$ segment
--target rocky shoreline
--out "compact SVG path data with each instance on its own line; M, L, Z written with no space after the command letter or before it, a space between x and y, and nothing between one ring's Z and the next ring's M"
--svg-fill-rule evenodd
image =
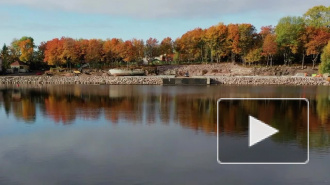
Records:
M73 77L57 76L4 76L0 78L0 84L4 85L21 84L30 85L28 84L37 85L45 85L49 84L56 85L74 84L97 85L163 85L163 78L173 78L173 76L127 76L123 77L103 76L77 76ZM210 78L211 84L241 85L330 85L330 82L323 78L311 77L278 76L206 76L198 78Z
M222 77L212 77L211 79L211 83L216 84L238 85L302 85L300 86L309 85L330 85L328 81L323 78L319 77L320 78L314 77L306 77L284 76L242 76L230 77L224 76Z
M139 77L130 76L124 77L100 76L75 76L71 77L59 76L19 76L15 77L0 77L0 84L52 84L56 85L73 84L96 85L131 85L135 84L146 85L162 85L162 78L158 77L141 76Z

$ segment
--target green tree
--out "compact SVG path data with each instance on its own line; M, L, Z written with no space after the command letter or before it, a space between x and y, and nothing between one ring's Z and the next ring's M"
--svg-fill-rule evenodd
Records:
M280 20L276 27L275 32L277 36L276 39L277 44L278 43L279 47L283 54L284 58L284 65L291 64L292 60L292 54L297 54L299 50L302 46L303 44L301 41L302 34L304 33L305 29L304 19L301 17L293 17L289 16L281 19Z
M35 53L34 58L35 62L39 63L44 61L45 55L46 46L46 42L41 42L39 46L38 47L37 51Z
M11 45L9 47L9 63L12 63L18 60L19 60L20 54L19 44L19 40L15 38L11 43Z
M322 5L318 6L316 6L310 9L304 14L304 18L306 22L307 25L312 26L318 28L322 27L326 27L330 28L330 6L328 7L326 7Z
M330 40L323 50L323 52L321 56L321 63L319 67L319 72L322 73L330 73Z
M33 69L40 69L46 67L46 63L44 62L45 56L46 44L45 42L41 42L39 46L38 45L36 50L34 50L33 55L31 61L30 68Z
M4 66L1 66L5 69L9 68L9 63L10 65L9 60L9 49L6 45L5 43L2 48L1 53L2 65Z

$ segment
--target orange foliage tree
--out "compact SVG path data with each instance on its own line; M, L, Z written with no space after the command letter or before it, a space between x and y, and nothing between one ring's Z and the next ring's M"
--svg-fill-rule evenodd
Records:
M132 41L127 40L127 41L124 42L121 46L121 50L120 54L122 59L128 64L128 63L133 61L134 59L134 47Z
M103 58L103 41L101 40L96 39L92 39L88 41L88 45L87 50L85 57L85 62L89 63L96 64L101 62Z
M145 44L144 46L144 41L139 39L132 39L132 41L131 41L133 45L133 58L135 62L139 62L143 60L144 54L144 50Z
M315 67L316 61L321 53L323 48L325 47L330 39L330 34L328 30L326 28L322 27L317 28L317 27L308 26L306 30L306 31L308 42L305 44L307 55L312 55L313 57L313 61L312 59L313 64L313 68Z
M46 44L45 56L44 61L48 63L50 65L57 65L55 66L61 65L63 61L60 56L62 55L63 49L63 42L62 42L57 38L54 39L49 41Z
M267 66L270 65L272 66L273 64L273 57L277 52L277 46L276 39L276 35L272 34L268 34L265 38L263 43L262 50L262 55L266 56L267 58Z
M77 63L79 59L80 49L77 45L77 43L74 39L70 38L68 38L62 37L60 41L63 43L63 50L61 55L60 56L62 63L65 63L71 67L72 62L73 63Z
M173 40L169 37L167 37L163 39L160 44L160 53L166 56L165 60L167 61L168 59L168 55L169 55L173 54L174 50L174 45Z
M227 35L228 33L227 26L222 23L219 24L211 27L207 29L206 29L204 38L209 48L210 52L210 61L213 62L215 57L215 61L220 62L222 57L226 56L228 53L228 49Z
M117 62L120 60L120 53L122 42L120 39L113 38L113 39L109 40L111 39L106 40L103 45L103 49L105 60L109 64Z
M240 53L241 51L241 49L239 47L239 36L240 38L239 32L239 28L238 24L229 24L228 26L228 30L227 41L229 45L228 46L229 51L230 49L231 55L231 61L234 62L235 62L236 55Z
M189 62L196 61L203 61L203 57L204 53L203 52L205 48L204 37L205 30L204 32L204 30L200 28L196 28L196 29L189 31L176 40L175 47L180 56L181 59Z

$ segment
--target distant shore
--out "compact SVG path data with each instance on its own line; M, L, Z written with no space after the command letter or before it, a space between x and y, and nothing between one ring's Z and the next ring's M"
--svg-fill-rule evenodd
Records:
M0 76L0 84L3 85L24 85L22 84L29 85L48 85L46 84L55 85L67 85L79 84L88 85L163 85L163 78L174 78L174 76L124 76L120 77L106 76L76 76L72 77L58 76ZM210 78L211 84L241 85L330 85L330 82L321 77L306 77L284 76L200 76L197 78Z
M66 84L104 85L163 85L163 78L173 78L176 76L182 78L188 71L190 78L208 78L211 84L245 85L329 85L329 81L322 77L311 77L312 75L318 73L317 69L313 69L309 66L301 70L301 66L285 66L263 67L243 66L230 63L220 63L218 64L181 65L170 65L158 66L152 70L157 69L159 75L156 75L150 71L147 76L121 76L117 77L108 75L107 70L92 71L89 75L85 74L81 74L78 76L68 72L56 73L52 76L31 74L19 74L0 76L0 84L38 84L36 85L57 84L61 85Z

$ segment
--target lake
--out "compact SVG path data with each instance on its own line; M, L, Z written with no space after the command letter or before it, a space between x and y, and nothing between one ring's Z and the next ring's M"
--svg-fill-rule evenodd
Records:
M60 85L58 86L12 86L0 87L0 184L10 185L61 184L75 185L86 184L186 184L275 184L330 184L330 87L322 86L157 86L106 86ZM217 99L222 98L308 98L310 105L310 162L305 165L220 165L217 161ZM278 142L289 142L298 149L303 147L301 138L306 138L306 134L296 125L287 128L287 140ZM221 125L221 131L235 139L247 130L229 121ZM235 108L219 112L219 114L232 114L235 118ZM290 118L291 111L280 112ZM265 111L262 115L267 115L269 111Z

